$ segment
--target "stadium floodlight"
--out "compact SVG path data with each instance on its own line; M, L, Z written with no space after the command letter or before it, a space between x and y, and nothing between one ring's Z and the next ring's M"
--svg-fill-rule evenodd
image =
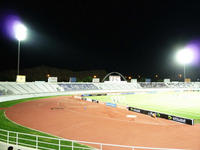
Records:
M24 25L20 23L16 23L14 26L14 31L16 39L19 41L25 40L27 35L27 29Z
M15 37L18 41L18 61L17 65L18 63L17 68L17 73L19 76L19 72L20 58L20 41L22 41L26 39L27 33L27 29L24 25L19 22L18 21L15 25L14 23L14 28L13 26L14 30Z
M176 59L178 62L179 63L183 65L184 67L184 80L186 77L186 64L188 64L192 62L194 58L194 54L192 50L193 49L187 48L183 48L185 49L182 49L177 52Z

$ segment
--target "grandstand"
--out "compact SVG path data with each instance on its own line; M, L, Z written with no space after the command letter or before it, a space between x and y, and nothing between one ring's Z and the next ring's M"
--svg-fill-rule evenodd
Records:
M112 90L122 91L127 90L129 91L149 89L155 88L156 89L192 89L196 90L200 89L200 82L192 82L188 83L180 82L172 82L168 83L160 82L146 82L130 83L124 82L120 83L116 82L107 83L86 83L82 82L78 83L63 82L57 83L37 82L15 83L17 82L0 82L0 94L1 96L10 95L22 95L29 94L50 93L59 93L73 91L93 91Z
M58 85L61 87L66 91L70 91L85 90L98 90L99 88L93 84L91 83L72 83L74 84L70 83L62 83Z
M200 87L200 82L187 82L189 83L183 82L168 82L170 83L166 83L167 87L172 88L183 88L192 89L190 88L199 89Z
M137 83L130 83L122 82L123 83L118 82L120 83L116 82L111 83L113 82L109 83L95 83L94 85L98 87L98 89L107 90L130 90L139 89L142 87Z
M169 87L166 83L162 82L141 82L139 83L141 87L146 88L168 88Z

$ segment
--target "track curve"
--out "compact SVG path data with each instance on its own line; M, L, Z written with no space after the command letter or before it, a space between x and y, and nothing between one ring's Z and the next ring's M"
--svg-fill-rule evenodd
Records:
M200 150L200 125L193 125L195 126L186 125L158 118L152 118L149 116L144 115L118 108L113 108L103 105L75 99L71 96L60 96L51 98L32 101L18 104L6 109L6 115L10 120L27 127L45 132L68 139L88 141L93 142L108 143L124 145L170 148L180 148L196 150ZM129 118L126 118L126 115L136 115L137 117L133 120Z

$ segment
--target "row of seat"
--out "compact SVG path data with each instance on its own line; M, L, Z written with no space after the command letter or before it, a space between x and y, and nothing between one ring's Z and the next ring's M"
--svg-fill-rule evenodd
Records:
M137 83L120 83L115 82L111 83L97 83L94 85L98 87L98 89L107 90L131 90L141 88L141 86Z
M143 88L168 88L169 87L166 83L162 82L140 82L139 85Z
M56 92L61 91L60 86L58 84L54 84L43 82L37 82L39 83L35 82L21 83L11 82L0 82L0 89L2 89L7 92L4 92L4 96L6 94L13 94L17 95L22 94L30 94L39 93Z
M200 88L200 82L190 82L186 83L182 82L169 82L171 83L166 83L166 85L170 88Z
M58 85L61 87L66 91L72 91L76 90L74 91L79 90L98 90L99 88L93 84L91 83L87 84L89 83L82 84L84 83L79 84L75 83L74 84L70 83L63 83Z
M194 88L196 89L200 88L200 82L187 82L189 83L185 82L166 82L168 83L162 82L139 82L139 85L143 88Z
M45 93L49 93L69 91L74 91L95 90L130 90L146 88L191 88L200 89L200 82L192 82L188 83L180 82L172 82L168 83L160 82L152 82L146 83L148 82L132 83L120 83L116 82L106 83L67 83L57 83L37 82L28 82L24 83L8 82L0 82L0 95L19 95L26 94Z

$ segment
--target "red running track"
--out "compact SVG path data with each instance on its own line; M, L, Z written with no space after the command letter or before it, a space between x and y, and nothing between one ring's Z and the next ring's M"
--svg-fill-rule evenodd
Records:
M196 150L200 150L200 125L191 126L159 118L153 118L149 116L133 112L118 108L112 108L104 105L75 99L71 96L62 96L51 98L38 100L21 103L6 109L6 115L10 120L27 127L38 130L68 139L114 144L137 146L168 148L178 148ZM126 115L134 115L138 116L134 120L126 117Z

